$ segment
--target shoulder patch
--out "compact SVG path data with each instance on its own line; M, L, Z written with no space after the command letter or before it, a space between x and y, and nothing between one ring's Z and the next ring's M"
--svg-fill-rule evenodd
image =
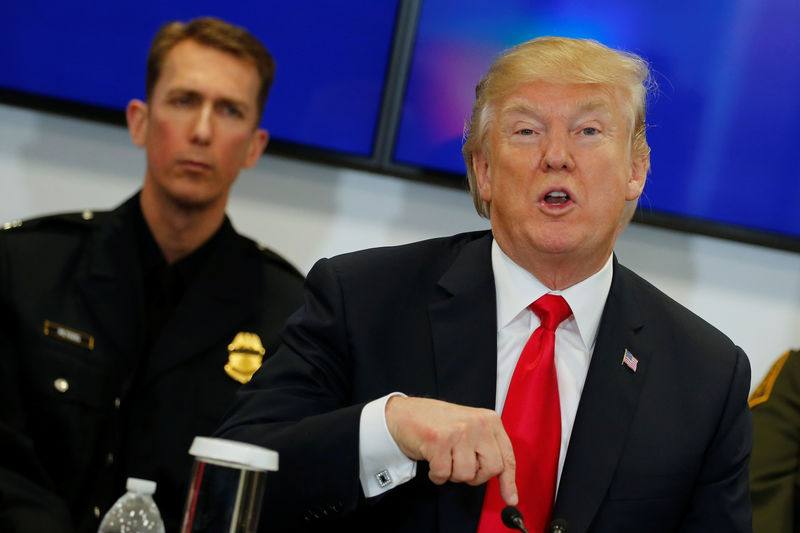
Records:
M769 399L776 380L783 368L788 358L792 352L788 351L775 361L762 381L754 391L748 401L750 409L765 402Z

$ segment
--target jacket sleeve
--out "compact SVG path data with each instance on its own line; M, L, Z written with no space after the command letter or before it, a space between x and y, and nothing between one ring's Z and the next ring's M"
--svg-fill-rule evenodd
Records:
M65 503L52 489L52 483L37 455L32 439L28 436L25 412L20 389L19 353L13 343L11 333L14 321L4 295L6 284L4 268L5 260L5 251L0 240L0 311L0 447L3 451L0 455L0 531L7 533L37 533L45 531L56 533L69 533L73 531L72 519Z
M755 533L792 533L797 530L796 512L798 499L797 486L798 481L800 436L800 363L797 352L788 352L772 367L776 375L766 377L765 384L768 389L762 392L764 401L752 407L754 427L754 443L750 474L753 509L753 524ZM778 363L782 363L782 368L775 368Z
M351 404L353 361L347 333L348 317L340 283L335 270L327 260L321 260L310 272L307 279L303 306L289 319L281 337L281 345L237 396L236 402L215 436L253 443L277 451L279 455L279 471L268 475L263 513L278 530L291 530L308 521L341 516L355 509L362 497L358 475L358 427L363 403Z
M750 382L750 368L748 359L742 350L736 346L736 362L729 382L727 400L714 436L704 456L703 466L698 477L687 514L680 531L684 533L715 531L738 532L752 532L752 516L749 491L748 468L753 438L753 424L747 400Z

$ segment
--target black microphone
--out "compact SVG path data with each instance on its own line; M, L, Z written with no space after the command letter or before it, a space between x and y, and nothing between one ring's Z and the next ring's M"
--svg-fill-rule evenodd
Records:
M567 527L568 523L567 523L566 519L561 518L557 518L552 521L550 527L550 533L567 533Z
M528 533L527 529L525 528L523 518L521 513L515 506L506 506L501 513L501 518L504 525L509 528L518 530L524 533Z

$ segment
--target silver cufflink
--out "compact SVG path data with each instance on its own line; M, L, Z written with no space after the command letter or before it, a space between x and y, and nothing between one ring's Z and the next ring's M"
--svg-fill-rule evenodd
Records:
M388 470L385 469L375 475L378 483L381 488L384 488L392 483L392 479L390 474Z

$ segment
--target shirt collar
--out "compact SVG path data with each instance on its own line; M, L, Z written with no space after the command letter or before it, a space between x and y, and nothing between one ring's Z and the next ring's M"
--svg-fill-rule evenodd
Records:
M161 273L167 270L173 270L187 287L191 281L207 263L211 256L219 252L218 248L224 239L223 235L233 233L232 225L226 215L221 225L213 235L198 248L179 260L172 264L168 265L144 217L139 201L135 201L135 207L130 214L133 218L138 240L138 244L141 261L142 270L145 274L154 273Z
M601 317L610 288L613 274L613 253L600 270L588 278L564 290L551 290L529 272L517 264L502 251L496 240L493 239L491 257L496 289L498 331L504 328L533 302L545 294L550 293L563 296L572 310L584 345L589 352L593 349Z

